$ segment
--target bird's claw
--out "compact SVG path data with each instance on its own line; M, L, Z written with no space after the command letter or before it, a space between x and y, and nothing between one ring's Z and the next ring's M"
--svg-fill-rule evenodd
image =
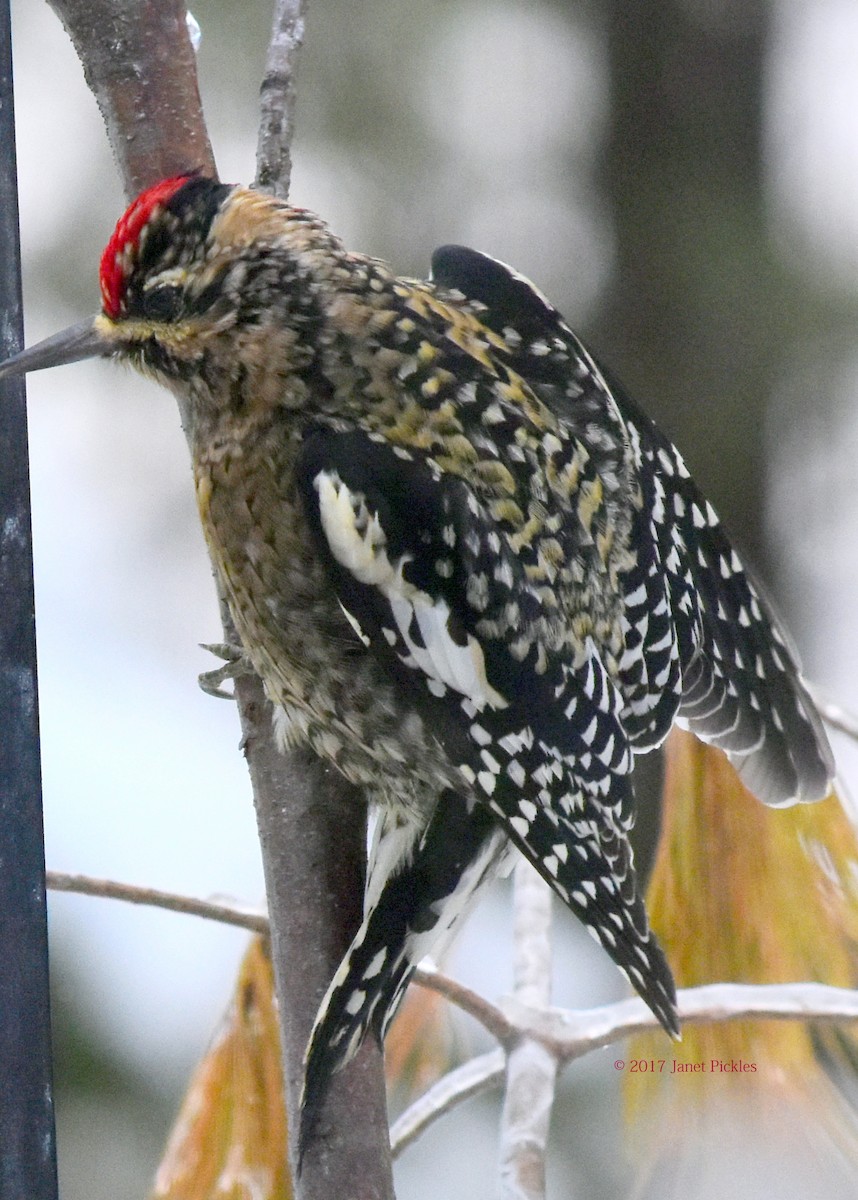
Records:
M198 681L200 688L208 695L229 700L234 699L234 692L224 689L222 685L228 680L233 680L254 673L242 647L231 643L200 644L201 648L224 660L222 666L199 674Z

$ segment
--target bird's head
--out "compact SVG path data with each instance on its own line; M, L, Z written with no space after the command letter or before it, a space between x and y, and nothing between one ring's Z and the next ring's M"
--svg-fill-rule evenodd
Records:
M0 379L92 357L112 357L125 360L172 386L237 370L248 346L264 346L272 326L282 330L313 322L312 303L300 285L309 272L301 256L335 241L314 215L249 189L226 185L200 175L185 175L162 181L142 192L120 219L101 258L100 273L102 312L45 340L0 364Z

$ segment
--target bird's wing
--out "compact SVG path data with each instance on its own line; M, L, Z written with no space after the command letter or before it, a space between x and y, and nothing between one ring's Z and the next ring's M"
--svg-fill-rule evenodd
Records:
M677 720L700 738L725 750L747 787L762 801L773 806L820 799L829 792L834 773L833 757L819 713L804 684L797 652L758 582L736 552L715 511L695 485L678 450L612 381L612 389L637 442L645 473L653 480L652 535L666 564L682 667L682 697Z
M300 470L305 509L338 598L413 709L422 716L461 775L463 793L488 807L516 846L595 935L668 1028L674 1031L673 987L668 968L648 928L644 907L637 890L627 832L632 819L631 752L621 724L622 701L589 637L575 656L521 640L535 602L523 567L472 490L463 481L434 470L430 459L357 431L338 432L318 427L305 443ZM514 603L517 620L505 622Z
M627 701L622 722L634 749L647 749L664 739L675 717L701 738L724 749L751 791L769 805L817 799L827 794L834 772L833 758L819 715L802 681L798 658L770 604L731 544L712 507L695 486L678 451L587 351L559 314L529 281L502 263L464 247L446 245L433 255L433 279L486 307L480 320L505 338L514 367L561 420L580 423L599 405L605 419L623 421L634 456L643 496L630 537L637 560L624 579L626 649L618 678Z

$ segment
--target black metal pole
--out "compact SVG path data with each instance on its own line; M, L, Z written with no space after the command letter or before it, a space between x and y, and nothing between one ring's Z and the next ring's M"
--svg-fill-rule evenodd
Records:
M52 1086L45 880L37 695L35 630L25 392L22 378L0 382L0 1200L55 1200L57 1193L56 1158ZM22 312L9 0L0 0L0 349L3 359L22 345Z

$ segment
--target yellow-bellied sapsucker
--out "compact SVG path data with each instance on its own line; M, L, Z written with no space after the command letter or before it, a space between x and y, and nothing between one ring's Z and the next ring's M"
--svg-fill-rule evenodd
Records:
M308 1051L304 1103L304 1144L334 1071L350 1058L369 1029L381 1037L418 959L444 939L512 845L518 848L601 943L669 1032L677 1032L674 985L636 886L628 833L634 815L630 773L635 754L659 745L675 720L725 750L754 794L770 805L822 797L833 773L830 749L791 648L676 450L597 363L538 290L505 265L457 245L437 250L428 283L396 277L379 261L349 253L316 216L268 196L194 175L165 181L143 193L120 220L101 261L102 314L10 361L1 373L21 372L98 354L129 361L180 395L188 412L199 515L246 654L266 685L284 744L305 741L365 791L378 813L361 927L322 1004Z

